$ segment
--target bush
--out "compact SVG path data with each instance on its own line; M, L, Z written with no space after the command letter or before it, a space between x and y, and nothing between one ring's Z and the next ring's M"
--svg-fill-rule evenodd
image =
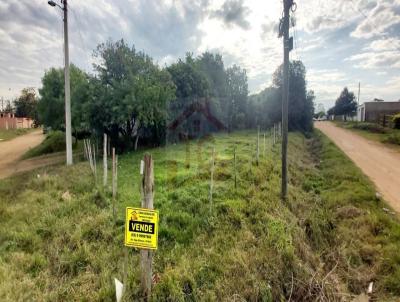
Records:
M392 119L393 123L393 128L398 129L400 129L400 113L399 113L395 115L394 115Z
M400 145L400 133L395 133L391 134L386 138L384 140L385 143L388 143Z
M64 151L66 147L65 140L65 135L63 132L59 131L55 131L49 133L41 144L29 150L23 157L24 158L29 158L46 154L57 152Z
M356 123L352 123L350 127L354 129L357 129L371 132L376 133L386 133L387 131L388 130L378 124L372 123L362 122L358 122Z

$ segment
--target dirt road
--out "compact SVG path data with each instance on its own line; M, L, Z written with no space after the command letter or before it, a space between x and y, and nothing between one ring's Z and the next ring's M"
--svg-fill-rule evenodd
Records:
M316 122L315 127L320 130L332 140L346 155L350 157L355 164L373 181L377 189L390 206L395 210L400 213L400 153L380 143L366 139L348 130L336 126L330 122Z
M42 132L39 128L37 131L34 131L24 135L20 136L8 141L0 142L0 179L7 177L17 172L31 170L31 169L56 162L57 158L55 157L38 158L26 160L20 160L23 154L25 154L29 149L39 145L45 138Z

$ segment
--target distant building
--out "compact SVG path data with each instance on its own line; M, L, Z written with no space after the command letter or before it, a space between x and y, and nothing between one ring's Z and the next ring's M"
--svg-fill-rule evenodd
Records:
M387 102L380 100L376 99L370 102L366 102L362 104L357 107L357 121L367 122L380 123L385 119L385 116L393 115L400 112L400 101L394 102Z
M15 117L15 114L11 113L0 112L0 129L5 129L7 130L12 129L31 128L34 126L34 122L32 119L28 118L21 118Z

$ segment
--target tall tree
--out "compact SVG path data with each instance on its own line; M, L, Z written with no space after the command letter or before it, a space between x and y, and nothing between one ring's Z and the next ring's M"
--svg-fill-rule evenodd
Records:
M233 65L233 66L227 69L227 106L227 110L229 119L228 122L228 129L230 130L244 128L246 123L246 116L245 116L247 105L248 91L248 87L246 70L241 68L237 65Z
M39 90L40 96L38 104L38 113L40 122L44 124L46 127L50 127L55 130L65 130L65 109L64 86L64 70L61 68L52 68L46 72L42 79L42 86ZM71 64L70 69L71 91L71 105L72 127L74 135L81 131L87 131L89 126L85 115L86 113L84 109L89 99L89 76L73 64Z
M36 94L35 89L31 87L26 88L22 89L21 94L14 102L15 108L15 115L18 117L27 117L37 121L38 118L37 109L38 100Z
M301 61L296 60L290 62L289 67L289 130L311 131L313 126L312 120L314 111L314 105L313 101L315 97L313 92L307 92L306 69ZM282 93L282 85L283 81L282 70L282 65L273 73L273 85L279 89L280 93Z
M355 97L354 93L349 91L347 87L345 87L342 91L339 97L337 98L333 111L335 115L348 115L352 116L355 115L357 108L357 102L355 101Z
M163 134L161 130L165 128L167 113L167 105L175 96L175 86L169 73L155 65L150 57L142 52L137 52L133 46L129 47L124 41L120 40L116 42L109 41L99 45L95 53L98 63L95 67L98 77L93 79L91 85L93 93L88 110L91 125L100 132L107 132L115 142L119 143L121 148L136 148L140 137L146 136L148 140L156 143L160 141ZM119 140L120 135L123 139Z

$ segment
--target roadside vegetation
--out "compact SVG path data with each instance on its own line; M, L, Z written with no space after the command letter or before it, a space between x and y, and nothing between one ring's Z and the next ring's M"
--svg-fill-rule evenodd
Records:
M352 122L335 122L338 126L355 131L366 138L384 143L395 145L400 145L400 129L395 129L384 127L380 125L375 123L361 122Z
M45 139L42 143L35 147L30 149L29 151L24 154L23 159L26 159L34 157L52 153L61 152L65 151L65 135L63 132L59 131L52 131L47 134Z
M30 131L32 131L32 129L10 129L8 130L4 129L0 129L0 143L3 141L9 140L21 135L28 133Z
M255 161L255 133L246 131L233 134L216 134L199 147L196 140L190 141L190 145L178 144L148 150L155 158L155 208L160 211L159 248L154 257L154 301L283 301L349 300L367 289L369 282L374 281L374 296L381 301L394 301L400 297L400 259L397 254L400 247L400 224L383 202L377 199L372 185L342 152L318 132L309 138L297 133L291 133L289 148L290 176L290 193L287 203L280 200L280 164L279 145L271 146L271 141L267 139L267 155L261 155L259 166ZM13 177L0 182L0 301L40 300L49 301L113 301L115 296L113 278L117 277L127 286L124 301L139 300L139 251L123 246L125 206L140 206L139 167L145 151L138 151L119 156L117 216L115 222L112 215L110 189L95 184L87 163L83 162L70 167L51 167ZM213 145L216 151L215 182L213 204L209 202L210 162ZM237 167L238 185L235 190L233 176L233 145L237 146Z

